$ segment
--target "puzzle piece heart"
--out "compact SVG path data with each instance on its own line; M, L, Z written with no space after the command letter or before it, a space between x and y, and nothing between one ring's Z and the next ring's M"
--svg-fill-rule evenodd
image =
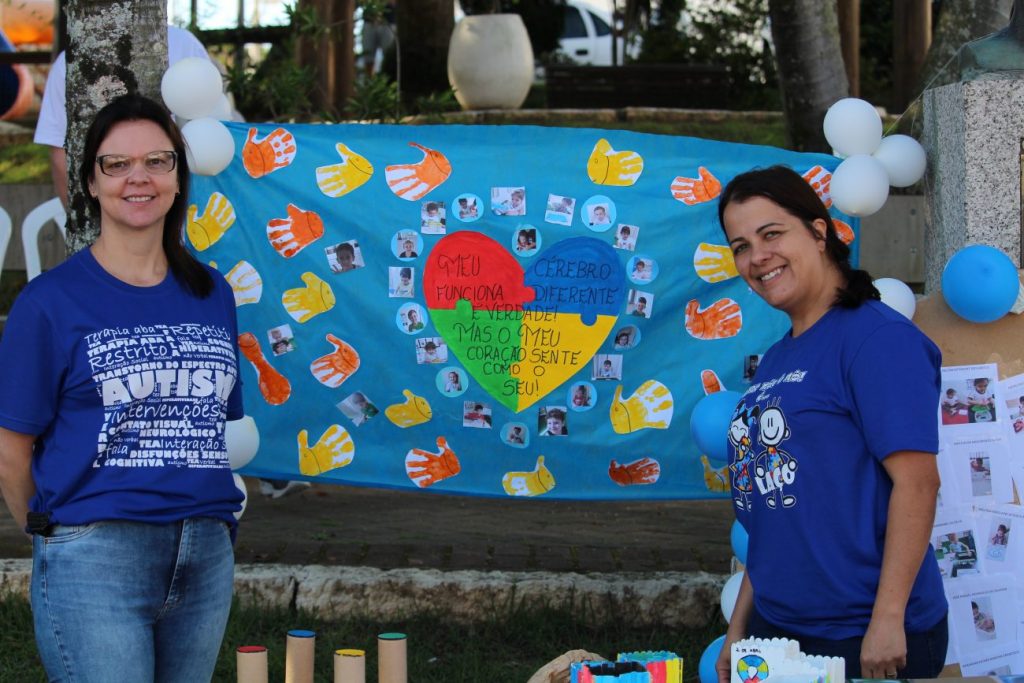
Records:
M451 351L484 390L514 412L522 411L555 389L589 362L614 326L625 295L625 274L615 251L608 243L589 237L572 237L556 243L530 261L527 270L501 244L481 233L460 230L441 239L428 256L424 274L424 291L430 317Z

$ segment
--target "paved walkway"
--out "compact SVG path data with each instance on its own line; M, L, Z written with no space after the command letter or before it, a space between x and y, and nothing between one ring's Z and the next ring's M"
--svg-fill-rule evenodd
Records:
M731 555L729 532L733 517L728 500L655 502L566 502L549 500L461 497L316 484L303 493L272 501L259 495L254 480L248 480L251 494L238 537L236 556L239 564L277 563L365 566L387 569L403 567L421 568L567 572L680 571L702 570L718 573L728 573ZM30 545L7 514L0 514L0 558L30 557Z

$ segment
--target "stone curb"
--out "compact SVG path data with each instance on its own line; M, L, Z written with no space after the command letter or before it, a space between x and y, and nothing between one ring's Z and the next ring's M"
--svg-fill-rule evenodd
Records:
M665 572L642 574L580 574L570 573L454 571L407 569L383 570L363 567L256 564L235 566L235 594L243 604L302 609L322 618L361 617L390 622L420 613L444 613L456 623L489 618L512 609L547 606L570 607L596 621L615 621L624 625L702 628L718 616L721 589L728 576L702 572ZM28 595L31 560L0 560L0 594Z

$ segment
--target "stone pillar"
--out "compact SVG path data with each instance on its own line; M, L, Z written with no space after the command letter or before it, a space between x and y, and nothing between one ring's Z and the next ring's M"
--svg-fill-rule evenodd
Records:
M972 244L985 244L1002 249L1018 267L1022 266L1022 169L1022 140L1024 136L1024 79L967 80L924 92L924 145L929 158L926 180L926 203L928 210L925 231L925 291L931 293L940 287L942 270L950 257L962 247Z

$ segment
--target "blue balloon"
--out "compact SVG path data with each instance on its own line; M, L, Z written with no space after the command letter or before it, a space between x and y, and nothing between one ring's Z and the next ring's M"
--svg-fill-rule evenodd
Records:
M730 537L733 554L745 565L747 561L747 553L749 537L747 532L738 520L733 522L730 533Z
M722 635L710 643L702 655L699 662L699 675L700 683L718 683L718 676L715 666L723 646L726 635Z
M999 249L985 245L971 245L960 250L949 260L943 272L941 281L942 293L947 303L956 314L970 322L983 323L995 321L1006 315L1015 303L1020 287L1017 270L1010 258Z
M711 460L724 461L728 460L728 430L735 407L743 397L740 393L733 391L719 391L708 395L699 400L694 409L690 421L691 435L699 450Z

